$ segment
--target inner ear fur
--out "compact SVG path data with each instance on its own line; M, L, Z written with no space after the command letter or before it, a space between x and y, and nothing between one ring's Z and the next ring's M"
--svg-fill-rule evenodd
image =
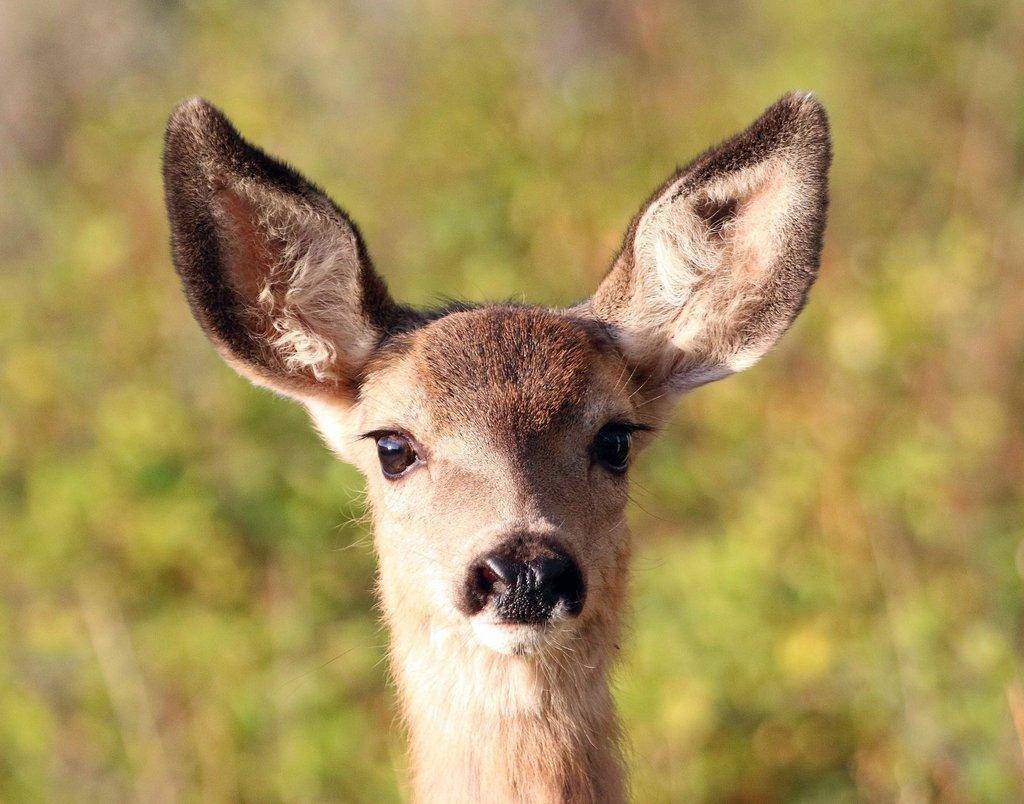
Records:
M164 178L174 263L194 315L227 361L252 381L298 398L322 396L352 397L363 366L382 339L414 314L393 301L372 265L357 227L324 193L298 173L242 139L223 114L202 99L190 99L174 110L167 128L164 156Z
M682 391L715 380L753 364L771 348L800 312L817 274L827 209L827 173L832 153L825 109L811 95L794 93L782 97L744 131L702 155L670 178L633 219L620 253L591 302L591 312L611 326L628 358L673 390Z

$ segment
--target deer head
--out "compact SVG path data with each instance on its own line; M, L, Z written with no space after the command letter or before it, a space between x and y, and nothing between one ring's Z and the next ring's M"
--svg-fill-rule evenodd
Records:
M415 736L417 721L446 710L442 696L463 695L457 712L486 711L499 718L540 712L562 686L569 702L559 717L615 722L589 710L609 708L603 680L617 634L627 580L631 538L624 523L629 467L682 392L751 366L772 347L800 312L816 275L825 220L830 145L825 111L811 96L790 94L773 105L748 129L707 152L667 180L635 217L613 266L591 299L569 309L462 305L421 312L394 301L373 266L357 227L326 195L291 169L244 141L220 112L202 100L188 100L174 111L167 132L164 168L174 261L196 319L227 362L247 378L304 404L331 449L365 473L374 520L383 609L395 635L395 669ZM435 679L443 658L461 686ZM600 774L601 759L563 761L587 765L579 774ZM533 668L532 682L513 681L516 668ZM570 789L571 768L561 768L562 794Z

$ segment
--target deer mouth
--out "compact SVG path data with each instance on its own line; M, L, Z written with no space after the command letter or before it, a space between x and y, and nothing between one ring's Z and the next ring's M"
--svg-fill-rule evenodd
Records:
M566 614L556 609L551 616L543 621L526 623L510 621L488 611L484 611L470 618L471 629L474 637L480 645L503 655L516 656L525 656L542 652L559 644L563 635L572 627L572 619Z

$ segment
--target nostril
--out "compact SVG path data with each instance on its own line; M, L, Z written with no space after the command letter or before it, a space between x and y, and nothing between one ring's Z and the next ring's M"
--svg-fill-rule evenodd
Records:
M584 587L582 575L575 561L563 554L552 557L541 557L531 563L531 571L535 580L537 589L554 605L564 603L569 614L578 614L582 608L584 596Z
M470 594L477 611L485 605L492 598L504 595L515 582L517 574L522 568L519 563L498 555L490 555L477 562L473 569Z
M483 564L483 569L486 575L495 582L499 581L509 585L513 582L520 567L519 563L497 555L491 555L484 559Z
M539 558L532 562L530 566L532 578L536 589L545 592L554 592L560 585L560 580L568 568L568 561L560 556L552 558L545 557Z
M481 587L484 587L488 589L493 588L494 585L502 582L501 575L485 562L477 570Z

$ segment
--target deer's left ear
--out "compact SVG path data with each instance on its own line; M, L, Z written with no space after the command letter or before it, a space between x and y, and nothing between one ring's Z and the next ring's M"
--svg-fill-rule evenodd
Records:
M771 348L798 315L817 274L827 207L827 175L831 154L827 116L821 104L808 94L790 94L777 101L748 129L702 155L671 178L633 220L617 260L590 303L592 313L610 325L628 359L673 391L685 391L750 366Z

